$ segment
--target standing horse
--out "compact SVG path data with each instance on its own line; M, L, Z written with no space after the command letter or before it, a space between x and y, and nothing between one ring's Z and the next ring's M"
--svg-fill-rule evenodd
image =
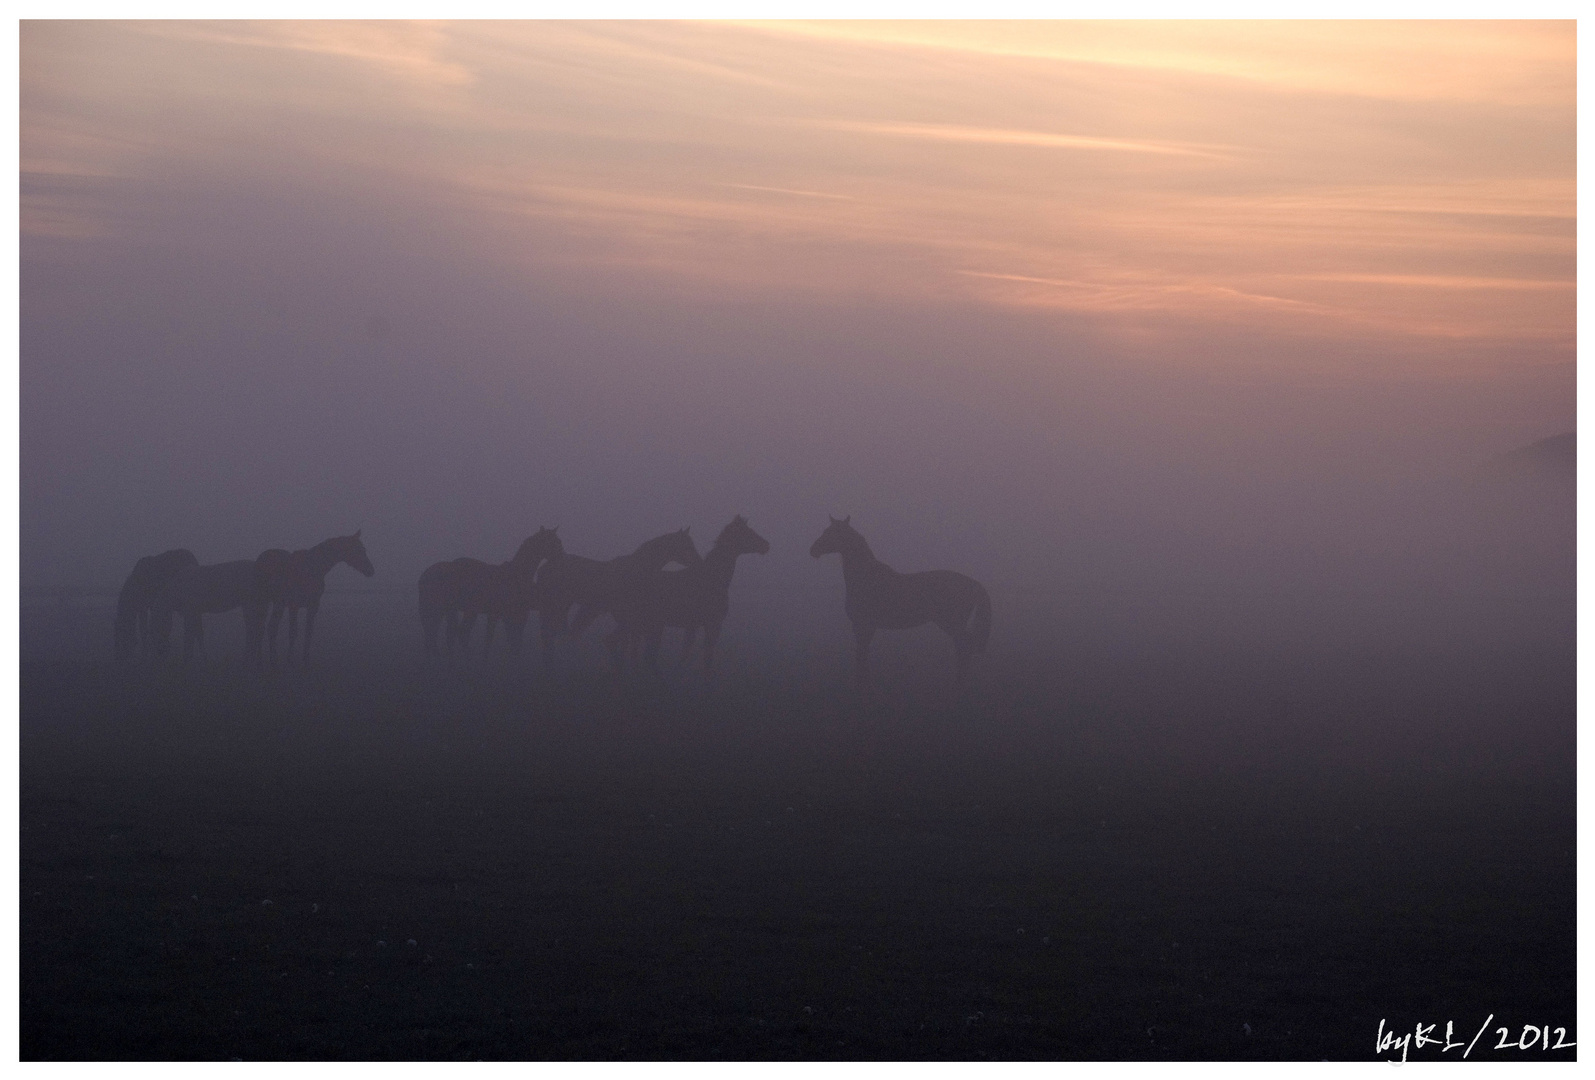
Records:
M687 660L699 628L703 630L703 665L706 672L711 669L714 648L729 608L729 588L740 554L768 554L770 543L752 529L740 514L723 529L700 565L674 572L656 571L643 576L623 594L614 611L619 625L610 645L619 671L623 669L624 661L637 639L645 643L648 664L657 671L657 657L664 627L678 627L685 631L681 662Z
M149 656L155 647L153 619L153 603L162 586L172 577L184 568L198 565L198 559L187 549L173 549L160 554L140 558L121 588L114 625L114 638L118 659L127 660L135 654Z
M464 580L474 566L485 566L478 560L462 557L454 560L437 562L425 569L418 580L419 616L422 624L424 653L429 656L450 650L459 635L459 609L465 585ZM439 641L440 628L442 633L441 648Z
M981 583L954 571L930 571L902 574L876 559L864 538L849 525L850 517L839 520L832 517L829 526L812 545L810 555L816 559L831 552L841 554L846 592L846 610L855 630L857 677L861 685L867 677L868 649L875 630L911 628L933 622L951 637L956 651L958 681L963 682L972 654L984 652L990 634L991 614L989 595Z
M538 578L537 603L545 664L551 661L554 636L563 630L577 638L601 613L613 612L616 601L634 581L673 562L685 567L697 566L702 560L686 528L647 540L630 554L603 561L561 553L547 562ZM570 609L579 603L580 608L570 621Z
M193 648L204 658L203 615L223 613L238 608L243 610L245 637L245 663L249 661L258 649L258 637L264 613L264 604L256 588L254 560L240 560L221 564L187 566L173 575L160 587L150 605L156 655L164 656L167 652L173 616L181 614L184 628L183 661L188 662Z
M335 565L345 563L368 578L374 575L374 568L364 548L358 529L354 535L330 538L311 548L291 552L281 549L267 549L254 562L257 594L271 610L264 634L269 644L269 663L276 665L276 631L284 611L288 612L287 658L291 663L298 629L298 610L305 610L305 638L300 662L307 660L315 620L325 588L325 577ZM254 645L258 656L259 640Z
M509 562L494 566L469 557L435 564L424 571L418 584L424 648L428 656L438 653L438 628L445 627L443 649L448 652L458 640L467 650L477 616L484 614L488 617L483 655L489 651L497 622L503 620L511 653L518 653L529 613L536 604L536 576L539 566L564 552L556 530L543 527L525 540Z

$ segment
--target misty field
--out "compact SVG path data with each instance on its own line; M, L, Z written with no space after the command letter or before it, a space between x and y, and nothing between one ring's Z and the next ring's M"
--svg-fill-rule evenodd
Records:
M992 651L966 695L952 692L946 641L930 630L880 638L878 685L862 696L848 685L842 625L779 637L733 621L713 684L667 663L664 681L615 684L590 641L548 676L528 657L424 664L407 606L330 596L311 669L258 676L237 670L232 616L213 620L208 665L120 668L103 658L106 612L91 606L25 608L21 701L21 1054L24 1059L1372 1059L1382 1030L1472 1040L1471 1058L1569 1058L1576 1050L1518 1049L1525 1024L1575 1032L1573 658L1569 647L1317 650L1199 635L1141 648L1036 635ZM1409 1050L1418 1061L1461 1056L1432 1042Z

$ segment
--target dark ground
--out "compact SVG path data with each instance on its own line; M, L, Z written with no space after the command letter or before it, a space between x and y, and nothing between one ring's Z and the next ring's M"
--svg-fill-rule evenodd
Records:
M120 669L84 647L108 612L25 611L20 723L21 1055L24 1059L698 1059L1373 1059L1379 1029L1408 1034L1421 1022L1465 1045L1493 1013L1469 1058L1566 1059L1576 1050L1515 1049L1527 1023L1575 1030L1574 660L1571 646L1413 648L1205 643L995 650L968 696L955 698L935 632L883 638L879 687L866 699L847 689L841 639L813 646L728 633L720 680L617 690L590 653L557 683L524 664L425 665L400 631L382 655L328 608L311 671L262 676L239 673L224 635L208 667ZM1414 1060L1456 1059L1443 1042L1409 1050Z

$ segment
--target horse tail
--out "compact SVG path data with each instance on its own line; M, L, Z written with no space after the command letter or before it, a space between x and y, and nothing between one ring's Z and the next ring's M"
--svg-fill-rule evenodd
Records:
M991 626L991 604L988 591L976 581L976 600L971 629L973 640L973 650L981 654L985 651L989 638Z

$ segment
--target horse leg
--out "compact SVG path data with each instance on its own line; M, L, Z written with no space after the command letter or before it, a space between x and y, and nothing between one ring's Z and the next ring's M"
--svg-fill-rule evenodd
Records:
M319 609L319 600L307 606L305 621L305 635L301 655L302 664L308 664L308 653L313 633L313 629Z
M573 638L579 638L603 611L599 607L582 604L576 610L570 624L570 633Z
M282 618L284 608L282 604L274 602L270 606L270 614L267 620L264 632L267 644L266 652L269 669L275 670L277 666L277 631Z
M537 609L538 621L538 628L542 665L545 671L551 671L553 659L553 644L556 631L552 619L552 609L545 607Z
M287 606L288 621L287 640L285 656L285 662L288 666L292 665L294 653L296 648L298 633L299 608L295 606Z
M680 659L680 663L684 666L687 662L699 628L695 625L690 625L684 628L684 634Z
M245 668L258 667L261 656L261 640L265 611L264 605L253 603L246 603L241 610L244 622L245 642L242 663Z
M157 621L157 613L152 611L149 633L149 641L150 653L153 657L162 658L166 656L169 645L173 615L171 611L160 613Z
M949 636L954 646L956 659L956 682L960 685L964 683L973 649L971 634L959 623L939 622L937 625Z
M441 621L436 613L428 611L420 615L423 634L423 650L424 656L431 657L437 654L437 631Z
M967 633L961 631L953 635L953 642L956 654L956 681L959 686L963 685L967 677L969 665L973 650L970 638Z
M539 628L542 641L544 666L551 670L554 659L555 641L560 632L568 630L567 619L569 613L570 601L561 599L549 602L539 609Z
M492 642L495 635L496 628L499 620L497 616L490 613L486 615L486 621L483 651L484 658L490 655Z
M629 649L630 631L624 624L619 624L611 634L606 637L605 641L618 677L624 675L626 664L626 654Z
M659 674L658 657L662 640L663 626L659 625L650 628L647 633L646 644L646 660L648 665L655 674Z
M189 662L191 642L202 663L207 658L203 634L203 615L197 614L191 616L185 613L184 618L184 660L185 666Z
M722 621L713 621L704 626L704 659L703 668L707 674L712 668L714 648L722 627Z
M867 678L868 650L876 628L868 624L854 623L855 643L856 676L859 683L863 684Z

